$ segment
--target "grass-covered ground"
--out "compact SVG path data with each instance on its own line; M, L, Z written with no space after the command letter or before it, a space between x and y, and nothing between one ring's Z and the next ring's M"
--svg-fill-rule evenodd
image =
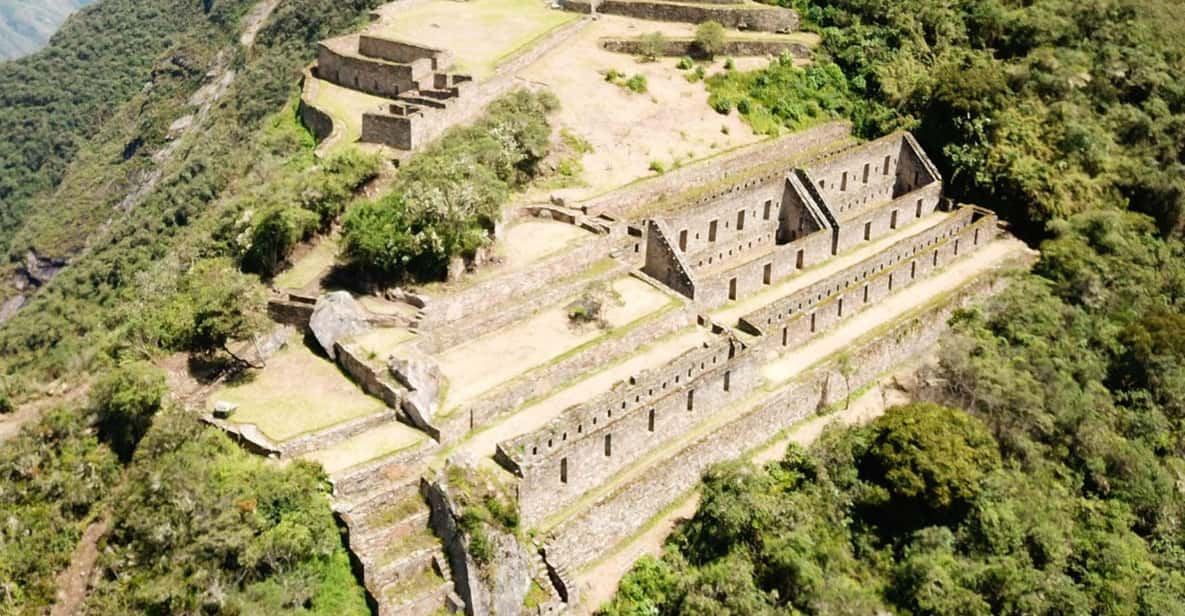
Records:
M290 346L270 359L265 369L258 372L248 383L228 386L216 392L211 398L211 405L216 400L223 400L240 405L230 420L237 423L254 424L268 437L282 442L303 434L328 428L339 423L380 412L384 407L382 402L365 394L329 360L316 355L304 345L295 340Z

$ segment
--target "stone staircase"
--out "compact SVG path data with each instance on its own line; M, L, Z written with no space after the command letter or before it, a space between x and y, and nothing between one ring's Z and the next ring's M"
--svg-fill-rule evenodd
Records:
M442 611L457 612L464 606L456 595L442 544L429 527L430 508L421 493L418 473L365 490L364 486L355 486L355 493L338 494L340 514L349 530L349 547L360 565L365 587L377 606L379 615L422 616Z

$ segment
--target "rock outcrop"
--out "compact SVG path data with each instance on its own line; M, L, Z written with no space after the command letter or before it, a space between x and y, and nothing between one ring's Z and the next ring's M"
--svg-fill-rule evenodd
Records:
M309 326L315 337L330 358L336 359L335 342L362 333L370 329L368 313L347 291L336 291L325 295L318 299L309 322Z

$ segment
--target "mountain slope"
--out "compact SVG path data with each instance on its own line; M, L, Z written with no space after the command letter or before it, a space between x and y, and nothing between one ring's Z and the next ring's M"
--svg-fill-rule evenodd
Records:
M44 46L69 15L81 8L94 2L96 0L0 0L0 60L16 58L29 54Z

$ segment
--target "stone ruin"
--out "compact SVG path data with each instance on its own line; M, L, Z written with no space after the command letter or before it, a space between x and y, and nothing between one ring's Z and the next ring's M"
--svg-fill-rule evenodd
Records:
M366 34L353 34L323 41L318 46L318 58L313 74L318 78L343 87L392 100L388 105L363 113L361 141L408 151L414 150L440 134L450 123L450 109L470 95L475 83L472 76L449 72L453 59L450 52Z

